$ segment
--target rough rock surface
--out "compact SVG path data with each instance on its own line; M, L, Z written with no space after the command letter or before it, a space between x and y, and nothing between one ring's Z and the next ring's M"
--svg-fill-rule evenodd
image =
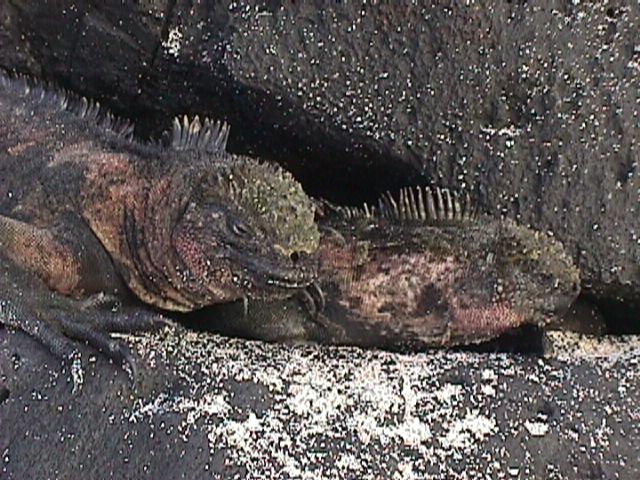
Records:
M120 1L10 0L0 2L0 66L20 69L103 101L122 114L144 120L152 130L177 113L210 113L233 124L231 148L274 158L292 169L311 192L352 200L376 197L378 191L413 182L469 185L491 213L504 213L554 233L570 247L584 273L585 286L632 301L640 291L638 139L640 5L633 3L544 1L476 3L445 7L416 6L363 8L353 1L345 4L234 1L146 0L124 10ZM276 471L283 478L638 478L640 474L639 350L595 350L584 342L554 359L465 352L406 355L338 348L276 346L171 330L130 339L146 362L134 391L121 370L84 352L84 370L63 368L29 338L0 328L0 478L271 478Z
M539 229L552 231L569 247L583 271L584 286L597 293L633 301L640 297L640 179L638 169L640 74L640 6L635 2L495 2L488 6L471 1L456 6L335 4L329 7L322 2L217 2L177 0L147 1L124 13L120 2L82 3L60 0L54 2L26 1L1 3L0 64L52 79L87 95L101 98L122 113L155 121L183 111L209 112L227 118L234 127L232 142L284 162L312 192L344 198L370 197L383 188L416 181L470 186L490 212L510 215Z
M600 352L598 362L584 353L555 361L498 354L442 353L409 356L344 348L287 347L228 339L206 334L181 334L168 330L130 339L146 364L133 391L124 373L102 359L90 363L84 356L85 370L64 370L26 336L0 329L0 477L8 479L41 478L297 478L381 478L636 479L640 473L640 417L639 346L625 353Z

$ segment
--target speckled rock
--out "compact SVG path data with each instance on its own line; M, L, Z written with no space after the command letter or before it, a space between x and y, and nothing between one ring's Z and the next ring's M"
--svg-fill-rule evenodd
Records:
M640 475L640 425L638 418L640 399L639 353L637 340L630 348L598 349L586 345L561 359L547 360L501 354L441 353L408 356L346 348L286 347L166 329L155 334L127 338L143 358L143 367L133 390L124 372L100 358L83 357L84 369L65 370L25 336L0 329L0 477L8 479L43 478L68 479L141 478L160 479L241 478L376 479L380 478L635 479Z
M278 2L147 0L123 8L121 1L24 0L0 3L0 65L31 73L107 103L119 113L142 120L151 131L179 112L209 113L232 123L231 148L278 160L293 170L311 192L353 201L375 197L379 191L412 182L470 186L486 209L553 232L570 247L584 273L585 288L629 302L640 292L638 143L640 5L633 3L547 1L464 3L447 7L370 5ZM84 352L84 368L63 368L29 338L0 328L0 478L42 478L467 478L636 479L640 476L639 349L561 337L552 358L445 352L409 356L344 348L284 347L169 330L130 339L142 356L144 366L133 390L122 370Z
M568 246L582 270L586 290L632 303L640 297L640 184L638 169L640 74L640 6L635 2L468 2L447 6L428 6L423 2L384 5L269 2L146 1L123 13L120 1L89 4L68 1L44 2L29 0L0 4L0 65L24 69L105 101L121 113L154 121L183 111L211 112L232 122L232 147L277 159L291 168L311 192L349 200L374 197L379 190L412 182L469 186L489 212L512 216L539 229L552 231Z

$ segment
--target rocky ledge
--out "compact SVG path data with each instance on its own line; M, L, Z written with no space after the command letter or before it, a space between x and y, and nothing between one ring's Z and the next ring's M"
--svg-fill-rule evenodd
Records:
M443 352L409 355L345 348L270 345L172 329L127 339L142 358L137 380L133 387L123 370L85 353L81 364L65 369L24 335L0 330L0 426L1 477L8 479L41 478L148 478L152 479L239 478L377 478L636 479L640 473L640 425L638 419L640 400L640 350L637 341L567 341L566 335L556 334L555 358L463 352Z

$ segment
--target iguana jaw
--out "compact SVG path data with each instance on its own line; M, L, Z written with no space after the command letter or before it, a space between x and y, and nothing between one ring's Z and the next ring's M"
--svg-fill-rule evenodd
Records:
M288 255L275 246L269 244L268 237L246 225L247 232L242 234L234 231L237 216L226 207L208 206L206 215L208 222L203 222L198 207L192 205L187 211L174 230L171 241L180 265L177 269L187 273L189 290L194 292L194 302L201 306L213 303L227 302L246 297L258 299L265 298L283 298L291 295L297 290L307 286L315 279L316 267L309 255L299 252L294 255Z
M297 254L293 259L275 250L268 254L263 253L246 255L239 251L229 251L228 256L232 271L241 270L247 290L247 296L257 299L285 298L292 295L295 291L309 286L316 278L316 265L311 256L301 253Z

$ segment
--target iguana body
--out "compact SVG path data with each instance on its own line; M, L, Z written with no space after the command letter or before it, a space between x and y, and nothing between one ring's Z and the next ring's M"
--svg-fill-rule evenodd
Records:
M149 305L169 310L186 311L241 298L283 298L314 281L316 271L308 256L317 249L319 235L314 222L313 204L289 174L276 167L245 157L230 155L224 150L228 131L226 125L195 121L176 122L170 146L131 140L131 126L114 120L112 116L90 102L0 74L0 241L2 256L44 280L53 291L79 298L98 291L122 296L130 292ZM19 318L10 321L0 317L0 321L22 328ZM38 338L38 329L28 332Z
M565 311L579 293L579 274L559 242L545 234L517 225L512 220L499 220L476 214L469 199L442 190L417 187L384 197L375 209L338 208L326 210L320 221L323 233L319 250L319 286L323 293L325 309L314 316L293 301L249 303L244 315L239 307L224 306L214 312L222 331L256 338L389 348L418 348L462 345L484 341L526 324L542 326Z
M36 274L54 290L77 298L93 292L132 293L153 306L183 311L244 297L242 304L219 305L210 310L212 324L219 324L221 330L266 340L305 341L380 347L411 346L448 346L482 341L526 323L542 324L568 306L578 292L578 273L557 241L508 221L474 216L467 201L436 190L385 198L376 212L340 208L327 210L319 219L324 232L316 260L320 279L311 291L326 308L315 313L295 299L279 300L311 282L316 269L303 260L316 249L319 235L312 221L313 209L297 183L278 169L224 153L225 128L195 123L176 126L172 149L130 141L126 127L117 128L97 110L81 102L69 109L64 96L29 87L26 82L0 77L0 177L0 238L3 254L19 267ZM119 347L106 336L70 321L34 322L32 317L51 317L46 307L55 296L43 303L12 297L0 311L0 320L32 334L63 355L70 346L56 331L91 341L96 346L115 353ZM134 320L112 315L95 315L94 310L76 316L89 319L92 325L136 329ZM73 311L75 303L68 303L65 311Z

